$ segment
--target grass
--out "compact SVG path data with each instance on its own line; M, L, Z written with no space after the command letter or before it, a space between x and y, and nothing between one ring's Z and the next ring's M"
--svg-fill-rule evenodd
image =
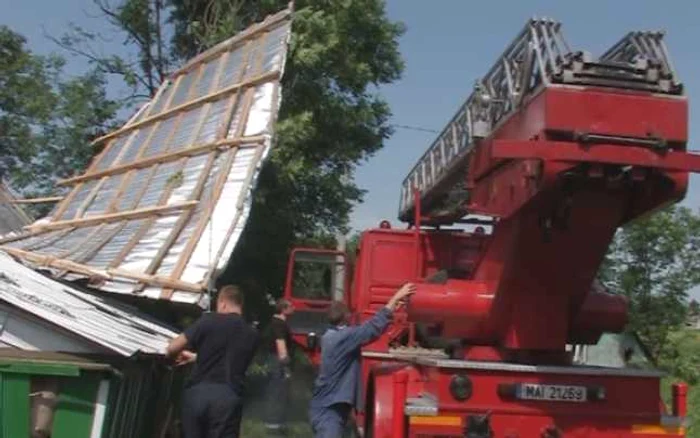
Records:
M288 416L289 420L287 438L307 438L313 436L308 421L308 409L314 377L313 370L303 357L296 356L297 365L293 373L289 401ZM266 431L264 426L266 399L266 384L265 365L259 361L251 366L253 370L249 378L249 385L247 393L251 395L246 401L244 416L242 425L241 436L247 438L266 438L270 436Z

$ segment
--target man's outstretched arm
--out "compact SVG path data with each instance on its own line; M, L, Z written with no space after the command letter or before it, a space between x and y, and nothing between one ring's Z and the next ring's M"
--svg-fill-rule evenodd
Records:
M385 331L391 321L393 314L397 307L416 291L415 285L411 283L407 283L398 290L385 306L381 309L369 320L357 327L351 328L352 332L349 336L350 348L358 348L375 340Z
M196 355L194 352L187 349L188 346L195 351L197 350L197 346L202 335L203 320L201 318L189 327L182 333L171 340L166 348L165 354L167 358L174 358L177 365L183 365L192 362L196 359Z

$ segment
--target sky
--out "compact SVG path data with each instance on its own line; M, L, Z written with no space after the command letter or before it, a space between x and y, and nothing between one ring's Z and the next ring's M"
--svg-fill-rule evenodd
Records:
M392 124L441 130L470 92L474 82L484 74L529 18L535 16L553 18L563 23L564 34L572 49L587 50L597 56L628 32L634 30L665 30L667 44L679 77L685 84L690 103L690 148L698 150L700 142L693 143L696 134L700 135L700 112L693 110L693 102L700 102L700 57L697 50L700 33L697 18L700 14L700 2L681 0L670 2L631 0L574 2L557 0L510 1L500 0L481 1L455 0L387 0L388 17L406 24L407 31L400 41L400 49L407 65L402 79L380 90L393 110ZM356 207L351 219L352 227L359 230L375 226L385 218L396 224L400 185L406 174L434 139L436 134L398 128L382 150L360 165L356 173L356 183L367 192L364 203ZM30 46L36 53L49 53L58 49L44 34L60 36L71 20L90 30L105 32L108 40L103 44L109 52L125 51L120 38L107 32L103 22L98 18L91 0L0 0L1 14L0 24L6 24L27 37ZM691 179L689 192L683 204L697 209L700 204L700 175ZM83 60L72 58L68 66L71 73L79 73L87 67ZM693 293L700 298L700 288Z

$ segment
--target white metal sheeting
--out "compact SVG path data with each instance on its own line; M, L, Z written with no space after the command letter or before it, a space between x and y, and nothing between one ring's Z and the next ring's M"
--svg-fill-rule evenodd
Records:
M8 255L0 253L0 302L22 310L93 343L97 344L112 352L128 357L138 352L150 354L162 354L169 341L178 334L164 326L150 319L133 308L77 290L45 276L15 261Z
M103 153L96 158L85 174L65 180L61 184L74 186L71 192L49 217L32 225L26 237L4 242L4 250L31 266L42 266L67 279L91 278L93 286L105 291L205 305L207 298L205 291L214 272L226 265L247 220L257 176L272 144L273 128L281 97L280 82L284 68L291 27L291 10L287 9L248 29L193 59L163 84L153 100L146 105L122 128L96 141L105 145Z

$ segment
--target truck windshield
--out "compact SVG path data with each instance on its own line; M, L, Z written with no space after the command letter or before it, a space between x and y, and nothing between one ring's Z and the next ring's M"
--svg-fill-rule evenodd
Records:
M336 255L332 254L297 253L295 257L294 262L294 271L292 285L292 294L293 298L312 300L330 300L334 299L334 289L339 263Z

